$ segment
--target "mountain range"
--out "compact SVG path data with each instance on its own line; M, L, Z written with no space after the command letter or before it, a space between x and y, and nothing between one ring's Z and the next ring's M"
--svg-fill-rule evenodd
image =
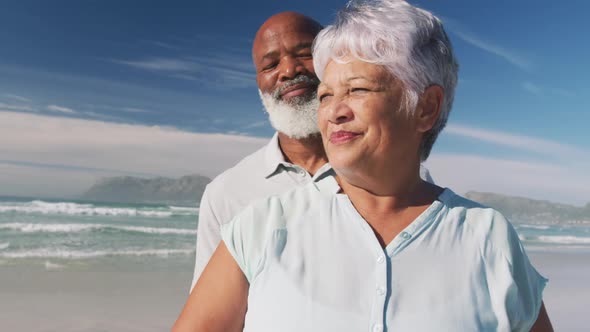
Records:
M188 175L177 179L161 177L153 178L143 178L127 176L117 177L110 177L101 179L80 197L82 200L124 203L150 203L165 204L186 205L193 206L199 203L203 194L205 187L212 179L199 175Z
M501 212L514 223L521 222L543 224L562 224L560 223L575 224L581 223L590 224L590 202L583 207L551 202L543 200L535 200L527 198L490 193L470 191L464 196L483 205L491 207Z
M80 197L81 199L95 201L127 203L148 203L186 205L193 206L199 203L203 194L205 187L212 179L199 175L188 175L177 179L161 177L153 178L141 178L128 176L118 177L112 177L101 179ZM579 223L590 224L590 202L582 207L527 198L491 193L471 191L465 194L467 198L500 211L513 222L517 223L521 222L541 224L551 224L560 223L574 224Z

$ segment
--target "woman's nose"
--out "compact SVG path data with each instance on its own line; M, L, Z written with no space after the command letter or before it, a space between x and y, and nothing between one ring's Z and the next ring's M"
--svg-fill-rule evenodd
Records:
M341 100L339 101L334 100L335 102L333 106L330 111L330 117L329 119L331 123L339 124L347 122L353 119L354 117L352 110L346 102Z

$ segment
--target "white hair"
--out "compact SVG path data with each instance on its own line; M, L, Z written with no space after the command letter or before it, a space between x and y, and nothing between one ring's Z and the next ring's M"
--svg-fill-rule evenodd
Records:
M457 79L458 65L453 53L451 44L440 20L431 13L413 6L402 0L368 0L364 1L351 1L338 13L335 23L322 30L314 41L313 52L314 69L318 77L322 80L325 68L330 60L343 63L352 57L365 62L384 66L390 73L404 84L404 95L406 112L411 115L415 110L420 96L426 88L432 85L440 85L444 91L444 97L439 117L431 130L424 134L420 148L420 157L422 161L427 159L436 139L446 124L452 106Z
M320 103L314 94L312 98L305 98L293 103L285 102L268 93L263 93L260 89L258 91L265 110L269 114L269 119L273 128L289 137L296 139L303 139L319 133L319 129L317 123L317 111Z

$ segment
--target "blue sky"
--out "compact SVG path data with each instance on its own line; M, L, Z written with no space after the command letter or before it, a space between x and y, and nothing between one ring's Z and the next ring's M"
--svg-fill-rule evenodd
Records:
M57 171L67 178L78 172L84 180L57 194L74 194L98 176L128 174L177 176L184 172L214 175L263 143L273 132L259 102L250 52L253 35L266 18L279 11L294 10L311 16L328 25L345 1L135 1L22 1L0 4L0 120L5 129L0 142L1 194L48 195ZM590 75L587 14L590 10L588 1L483 1L463 0L423 1L411 2L432 11L444 21L460 63L460 80L448 128L439 139L427 164L436 179L458 191L486 190L579 204L590 201L589 177L586 170L590 168L590 131L586 129L590 121L590 87L585 81ZM157 164L154 158L165 158L169 163L153 169L120 161L141 151L153 157L144 164ZM135 149L115 156L102 137L119 134L117 141ZM146 137L145 150L129 143L136 130ZM218 139L238 148L232 155ZM83 145L75 145L81 138L75 135L93 136ZM179 136L169 141L162 141L172 130ZM154 145L150 138L161 143L161 150L150 150ZM201 149L202 144L217 147L209 152ZM195 164L176 168L175 161ZM61 136L50 146L48 136ZM190 135L190 144L182 140Z

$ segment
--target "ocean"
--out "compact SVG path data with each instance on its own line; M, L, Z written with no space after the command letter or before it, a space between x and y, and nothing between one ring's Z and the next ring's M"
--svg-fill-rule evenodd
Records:
M76 268L99 264L103 266L119 267L132 265L148 267L152 269L161 270L173 268L191 269L195 247L198 207L185 207L169 205L125 204L110 204L69 200L45 200L26 198L5 198L0 198L0 265L37 265L49 270L55 269ZM579 250L590 250L590 223L570 224L561 225L553 224L528 224L512 221L528 251Z
M194 256L198 213L198 208L166 205L128 204L110 204L69 200L56 200L2 197L0 201L0 265L40 265L48 269L83 268L91 265L112 266L146 266L153 269L167 269L175 265L188 265L184 269L192 269L191 263Z

